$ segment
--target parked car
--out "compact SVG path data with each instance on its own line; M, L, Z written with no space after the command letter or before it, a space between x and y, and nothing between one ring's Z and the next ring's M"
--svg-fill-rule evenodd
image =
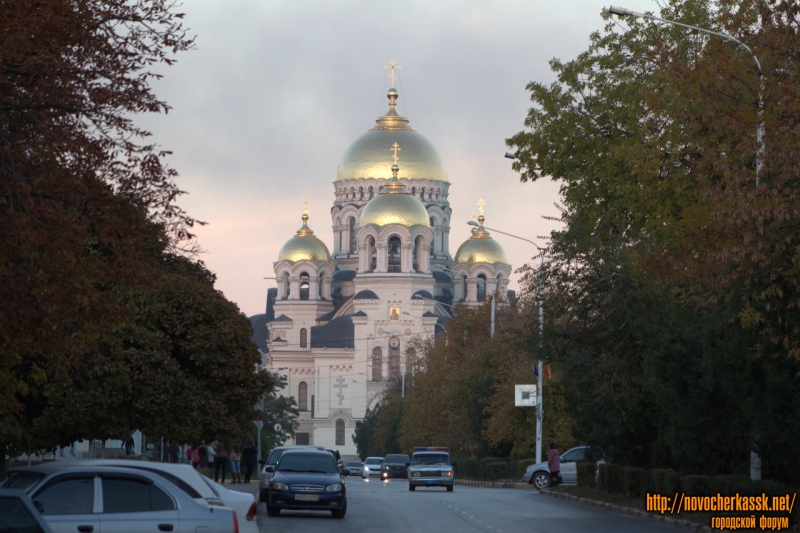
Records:
M577 467L576 462L584 460L588 458L589 446L579 446L570 449L561 455L560 475L562 479L562 484L569 485L573 485L577 484ZM528 466L522 478L522 482L532 484L538 489L542 489L550 487L552 483L547 461Z
M0 489L0 532L48 533L53 532L43 518L40 511L36 509L32 501L24 491L19 489Z
M381 467L381 479L396 478L407 478L407 470L410 465L411 458L406 454L390 454L385 457Z
M349 461L344 468L348 471L349 475L361 475L363 468L364 463L357 461Z
M452 492L454 485L454 470L446 447L416 447L411 459L411 464L408 469L408 491L414 491L417 487L424 486L429 487L444 486L448 492Z
M265 467L272 475L267 504L267 512L269 516L278 516L282 510L329 510L334 518L344 518L347 509L346 486L342 479L342 475L348 475L347 471L342 473L331 454L325 451L294 449L285 451L276 465L269 465Z
M382 463L383 463L384 459L383 457L367 457L364 463L361 475L365 479L371 476L380 476Z
M268 502L269 488L273 470L268 471L266 467L277 465L284 452L291 449L303 449L308 450L327 451L324 447L319 446L301 445L291 445L287 446L279 446L272 449L267 459L261 461L262 469L259 479L259 497L261 502Z
M201 530L210 533L235 533L239 531L237 515L232 509L199 503L164 477L152 472L119 467L81 465L53 462L35 466L14 468L0 475L0 487L16 486L25 491L39 509L53 533L73 533L77 531L112 533L131 533L157 531L190 532Z
M204 503L208 505L228 507L236 511L239 527L241 533L258 533L258 527L255 520L257 516L257 501L255 495L247 493L228 490L223 486L214 482L189 465L181 464L126 460L122 459L96 459L92 460L69 461L68 464L122 467L147 471L160 475L180 488L199 503Z

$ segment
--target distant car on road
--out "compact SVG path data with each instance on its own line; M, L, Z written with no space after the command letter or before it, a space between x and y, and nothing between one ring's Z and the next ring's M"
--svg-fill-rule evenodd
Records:
M365 479L371 476L381 476L381 468L384 458L382 457L367 457L367 459L365 460L361 476Z
M406 454L389 454L384 459L381 469L381 479L398 478L407 478L407 470L410 465L411 458Z
M307 510L330 511L334 518L344 518L347 509L346 486L341 477L348 475L346 470L343 474L330 452L307 449L292 449L284 452L278 464L265 467L272 476L271 478L267 504L267 514L272 517L280 515L281 510Z
M589 446L579 446L570 449L561 455L560 475L562 479L562 484L569 485L573 485L577 484L577 467L576 462L588 459L588 453L591 447ZM528 466L522 478L522 482L526 483L530 483L538 489L550 488L552 482L547 461Z
M39 510L35 508L34 504L23 490L15 489L0 489L0 532L50 533L53 532L44 520Z
M429 487L444 486L448 492L453 491L454 473L449 454L446 447L416 447L411 459L411 463L408 469L408 485L409 491L413 491L418 487Z
M360 476L362 472L363 468L363 463L358 461L349 461L344 468L348 471L349 475L355 475Z

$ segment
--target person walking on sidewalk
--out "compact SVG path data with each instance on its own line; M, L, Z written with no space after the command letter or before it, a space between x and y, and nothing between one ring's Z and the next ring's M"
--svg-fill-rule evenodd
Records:
M237 484L241 484L242 481L241 476L241 444L238 441L231 446L229 453L229 463L232 479L232 483Z
M217 467L217 453L216 448L218 444L218 441L212 441L207 447L207 472L205 473L207 477L211 478Z
M551 486L556 486L559 484L560 464L560 454L555 444L551 442L549 447L550 447L548 454L548 468L550 472L551 478Z
M251 478L251 476L256 466L257 462L258 450L254 443L253 439L249 438L247 441L242 453L242 462L245 470L244 483L249 485Z
M224 485L227 476L227 472L229 464L229 450L226 444L218 440L216 449L217 453L217 459L214 474L214 481ZM220 471L221 473L221 480L220 477Z

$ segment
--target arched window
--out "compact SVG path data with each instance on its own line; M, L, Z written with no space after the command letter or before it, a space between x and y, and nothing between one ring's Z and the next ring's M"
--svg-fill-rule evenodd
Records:
M368 266L369 271L374 272L377 267L377 251L375 245L375 241L373 237L369 237L366 242L366 253L370 254Z
M400 352L399 348L400 342L398 337L392 337L389 341L388 375L389 379L395 380L400 378Z
M341 419L337 419L336 423L335 436L335 446L341 446L345 445L345 422Z
M298 411L308 411L307 388L307 382L300 382L298 389Z
M303 327L300 331L300 348L306 348L307 346L307 330Z
M309 300L309 276L306 272L302 272L300 276L300 300Z
M349 220L349 237L350 235L349 252L351 253L355 253L357 248L356 241L355 222L355 218L351 217Z
M416 187L413 187L411 188L412 196L416 197Z
M372 352L372 381L382 381L382 367L383 363L382 358L382 349L379 347L375 347Z
M371 185L368 189L369 199L372 199L374 194L374 190L372 186Z
M432 216L430 219L430 227L432 227L432 228L436 226L436 221Z
M486 275L480 274L477 279L477 301L482 302L486 300L486 285L487 283L486 279Z
M420 199L423 200L425 199L425 187L422 187L421 190L420 195Z
M396 236L391 236L388 241L388 272L401 272L401 242L400 238Z

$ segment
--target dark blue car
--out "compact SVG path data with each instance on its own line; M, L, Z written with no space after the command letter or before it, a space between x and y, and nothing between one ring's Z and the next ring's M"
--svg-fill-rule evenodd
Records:
M286 450L276 465L269 465L265 468L272 473L267 502L267 512L269 516L278 516L283 509L298 510L330 511L335 518L344 518L347 509L346 488L342 478L347 472L341 472L332 455L326 451L306 450Z

